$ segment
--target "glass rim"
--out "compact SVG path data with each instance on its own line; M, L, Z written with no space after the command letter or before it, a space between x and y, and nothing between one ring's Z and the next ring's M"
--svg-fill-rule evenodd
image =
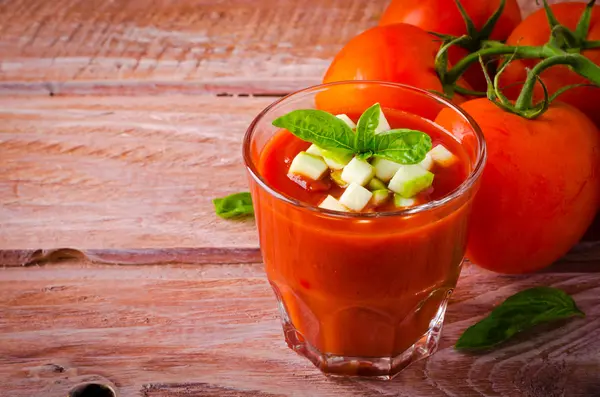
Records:
M485 138L479 126L472 117L461 108L443 97L422 89L403 84L373 80L348 80L314 85L291 93L273 102L259 113L250 124L244 136L242 150L245 167L256 182L272 196L296 207L339 218L362 219L412 215L433 210L447 205L457 200L469 190L479 178L483 171L487 156L487 150ZM365 213L342 212L322 208L303 202L276 190L260 175L251 155L251 142L258 123L275 107L291 98L324 88L332 87L340 85L360 85L383 86L411 91L424 95L440 102L465 118L473 129L478 141L477 161L467 177L456 189L439 199L430 201L426 203L398 211L392 211Z

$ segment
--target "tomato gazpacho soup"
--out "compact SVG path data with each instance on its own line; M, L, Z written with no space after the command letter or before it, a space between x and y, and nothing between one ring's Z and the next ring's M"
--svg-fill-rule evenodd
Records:
M459 192L473 170L474 162L462 143L432 121L404 111L374 104L363 112L338 114L312 109L296 109L271 121L275 128L260 150L253 150L253 162L258 178L250 178L262 253L268 278L279 301L286 341L291 348L310 359L324 372L389 378L413 361L431 354L436 348L448 298L456 284L465 250L467 224L472 192Z

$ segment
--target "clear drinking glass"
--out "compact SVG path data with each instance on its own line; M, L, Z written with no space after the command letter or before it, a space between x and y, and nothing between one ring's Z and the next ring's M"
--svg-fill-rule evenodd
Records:
M456 285L465 251L468 221L472 199L477 189L486 158L485 143L480 129L470 117L449 101L422 90L403 85L380 82L356 81L326 84L299 91L273 103L257 116L250 126L244 139L243 154L248 173L266 272L278 302L286 342L290 348L310 360L326 374L369 376L389 379L411 363L432 354L437 346L449 297ZM384 109L411 113L432 122L440 112L454 112L468 128L452 132L467 154L469 173L467 179L455 190L441 199L401 211L382 213L335 213L305 204L272 188L261 175L259 160L265 146L278 130L271 124L274 119L296 109L318 108L334 113L360 114L378 101Z

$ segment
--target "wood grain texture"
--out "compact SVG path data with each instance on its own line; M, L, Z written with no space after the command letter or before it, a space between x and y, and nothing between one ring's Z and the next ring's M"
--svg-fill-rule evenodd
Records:
M351 37L376 24L388 0L161 0L150 2L131 0L64 0L56 1L34 0L13 0L0 3L0 92L69 94L110 93L127 94L165 92L285 93L319 82L332 57ZM525 15L539 7L534 0L520 0Z
M0 80L6 82L51 82L60 93L61 82L74 81L91 84L120 80L164 82L194 82L180 87L199 86L212 90L241 91L289 91L318 81L329 60L346 41L366 28L375 25L387 1L341 0L312 1L294 0L233 1L213 0L163 0L150 3L142 1L63 0L58 3L39 0L16 0L0 3L0 50L3 56ZM27 89L28 84L17 84L12 86Z
M100 383L111 382L123 396L171 397L176 396L460 396L526 396L539 397L600 395L600 340L596 337L600 323L600 274L563 273L522 276L500 276L470 267L465 269L449 308L440 351L429 360L416 363L390 383L350 379L340 380L325 378L305 360L288 350L283 341L273 295L264 278L262 265L226 265L125 267L103 266L79 262L22 269L10 267L0 271L0 377L3 389L11 397L63 397L75 384L94 379ZM570 293L587 315L518 339L493 352L483 355L459 354L451 348L461 331L489 312L492 307L519 290L536 285L553 285Z
M211 247L257 248L257 240L253 221L223 221L215 216L211 199L248 188L241 156L241 142L245 130L254 116L271 102L273 98L237 98L204 96L158 97L0 97L0 217L0 249L93 248L130 248Z

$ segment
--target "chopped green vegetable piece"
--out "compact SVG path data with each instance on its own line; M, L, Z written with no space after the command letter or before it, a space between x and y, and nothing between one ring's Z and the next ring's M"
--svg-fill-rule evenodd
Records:
M416 205L417 201L415 198L405 198L398 194L394 194L394 204L395 206L400 208L411 207L415 205Z
M318 145L313 144L306 150L306 153L316 156L317 156L323 157L321 149L317 146Z
M331 172L330 176L333 181L339 186L343 188L347 187L348 185L348 183L347 182L343 180L341 176L342 172L341 170L339 170Z
M321 157L316 156L309 154L306 152L299 152L293 160L290 166L289 173L294 174L301 175L313 180L317 180L321 178L328 169L327 165Z
M368 189L372 191L381 190L386 190L387 192L387 187L382 181L377 178L372 178L367 185Z
M429 153L433 161L443 167L448 167L452 165L456 160L456 156L451 153L447 148L440 144L433 148Z
M359 184L355 183L351 183L346 189L340 198L339 201L341 204L350 209L356 211L361 211L368 203L371 200L372 194L371 192Z
M216 214L225 219L239 218L241 217L253 215L254 213L251 196L249 192L243 192L234 194L221 198L217 198L213 200Z
M319 206L320 208L337 211L346 212L348 211L348 208L344 207L339 201L329 194L321 203Z
M390 195L390 191L386 189L382 190L377 190L373 191L373 193L372 202L374 206L379 206L385 203L389 199Z
M362 186L366 185L370 181L374 175L374 168L367 162L354 157L342 171L342 179L349 183L356 183Z
M375 173L376 177L384 182L389 182L398 170L402 165L398 163L394 162L381 158L375 158L372 164L375 169Z
M576 305L572 298L562 290L549 287L535 287L520 292L510 297L492 311L489 316L467 329L459 339L455 346L456 349L487 349L495 346L507 340L516 334L541 323L577 316L584 317L585 315Z
M396 173L388 185L389 189L405 198L411 198L421 191L428 188L433 184L434 174L417 165L407 165L401 167Z
M429 152L425 157L419 164L421 167L429 171L430 171L433 169L434 163L433 158Z

